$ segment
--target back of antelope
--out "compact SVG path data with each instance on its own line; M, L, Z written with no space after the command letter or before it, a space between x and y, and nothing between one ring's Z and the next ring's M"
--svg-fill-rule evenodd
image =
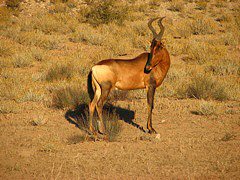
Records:
M154 107L154 99L155 89L161 85L167 73L170 66L170 58L168 52L164 46L161 41L164 31L164 26L162 25L162 21L164 17L160 18L149 19L148 26L151 31L152 31L153 35L152 43L151 44L150 53L145 52L141 54L135 58L131 59L111 59L103 60L94 65L91 70L88 76L88 91L91 101L89 105L90 118L89 119L90 131L94 132L95 130L92 124L93 115L96 107L99 116L98 125L98 133L105 134L105 128L103 123L102 110L106 100L111 90L114 89L127 90L142 89L146 88L147 92L148 116L147 124L147 128L149 133L157 133L152 126L152 111ZM160 28L160 32L156 34L156 30L152 26L153 21L158 20L158 24Z

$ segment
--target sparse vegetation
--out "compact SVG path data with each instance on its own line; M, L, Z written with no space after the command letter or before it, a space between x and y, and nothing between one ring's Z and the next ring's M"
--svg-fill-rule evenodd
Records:
M221 141L228 141L233 140L236 136L234 134L230 133L225 133L225 134L221 139Z
M223 179L237 179L239 172L239 141L240 85L239 81L240 71L239 51L240 43L240 21L238 0L149 0L145 1L133 0L120 1L108 0L6 0L0 0L0 143L1 179L113 179L137 179L141 177L146 179L183 178L193 179L197 177ZM162 42L170 53L171 66L164 82L156 91L153 115L153 124L159 135L147 134L141 131L146 130L147 105L145 89L130 91L112 91L112 109L106 106L103 115L106 128L106 136L88 133L88 112L87 76L92 66L100 60L112 58L133 58L145 51L149 52L152 35L147 25L147 20L160 16L167 16L163 21L165 31ZM93 125L97 127L96 112ZM106 139L118 142L108 143ZM66 116L70 111L69 120ZM157 22L153 26L158 27ZM194 168L189 167L190 163Z
M196 16L193 21L189 22L189 24L192 34L197 35L201 34L203 35L208 34L212 34L216 32L218 27L215 21L212 19L208 17L201 15Z

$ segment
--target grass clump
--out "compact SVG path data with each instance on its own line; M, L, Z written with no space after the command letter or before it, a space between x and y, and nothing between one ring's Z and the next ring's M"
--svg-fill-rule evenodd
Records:
M52 102L51 106L55 108L61 109L68 108L76 107L80 104L85 103L86 105L89 100L88 99L88 95L84 90L83 92L82 87L78 86L73 86L67 85L69 86L66 86L51 90L50 91L52 94Z
M173 1L168 9L168 10L176 12L181 12L183 10L184 4L182 2L174 1Z
M12 101L4 101L3 103L3 100L0 104L0 114L5 114L14 113L18 113L20 112L20 108L18 104L16 102Z
M203 99L208 100L210 99L217 100L221 101L229 99L228 98L225 88L219 84L210 77L206 75L201 76L201 75L192 78L190 83L184 88L178 88L177 93L181 97L190 98Z
M73 73L74 69L72 65L68 64L56 64L54 65L53 65L47 70L46 75L46 81L50 82L62 80L69 79L73 76Z
M89 23L94 26L97 26L101 24L107 24L113 22L121 25L127 19L130 12L130 10L128 6L122 2L118 2L113 0L106 0L104 1L98 0L93 2L93 1L89 3L89 11L85 13L86 21Z
M196 17L193 21L189 23L189 26L191 30L192 34L197 35L203 34L202 35L208 34L212 34L216 32L217 30L217 26L216 22L212 19L204 16L200 16Z
M19 4L24 0L6 0L5 3L7 7L13 8L17 8L21 5Z
M228 132L226 133L225 134L220 140L223 141L227 142L226 141L234 140L236 136L233 134Z
M18 68L30 67L31 66L33 61L33 56L32 58L31 54L27 53L18 53L16 54L12 57L12 61L13 67Z
M185 61L190 62L194 62L201 65L205 63L207 63L215 61L221 58L226 56L227 52L227 48L224 46L218 46L212 45L206 42L199 42L195 40L191 40L186 46L186 52L188 55L188 57L184 58Z
M204 115L204 116L208 115L212 115L216 114L216 106L211 102L206 101L202 101L199 103L199 107L198 110L194 111L192 111L193 114L200 115Z
M196 3L196 8L194 9L201 10L206 10L207 6L207 2L199 1L197 2Z
M0 43L0 57L5 57L10 56L14 53L14 49L12 44L10 44L7 42L1 40Z
M119 120L119 117L117 113L116 112L112 112L112 113L108 111L108 112L103 114L104 122L105 127L107 136L109 141L112 142L110 141L115 141L121 131L121 125L118 120Z
M32 48L30 49L32 50L30 50L33 57L36 61L41 62L45 61L48 57L46 52L39 48L34 48L36 47Z
M111 94L110 99L112 99L114 101L123 101L128 99L129 95L128 91L114 90Z
M102 45L106 38L105 35L103 35L96 31L97 30L92 27L87 25L85 26L79 27L79 28L76 32L72 34L72 37L70 37L70 41L75 42L84 42L91 45Z

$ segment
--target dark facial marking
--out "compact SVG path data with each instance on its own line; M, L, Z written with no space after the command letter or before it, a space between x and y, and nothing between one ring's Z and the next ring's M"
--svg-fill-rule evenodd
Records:
M150 64L150 62L152 58L152 53L148 53L148 59L144 68L144 73L147 74L151 72L151 70L147 70L146 67L147 66L151 65Z

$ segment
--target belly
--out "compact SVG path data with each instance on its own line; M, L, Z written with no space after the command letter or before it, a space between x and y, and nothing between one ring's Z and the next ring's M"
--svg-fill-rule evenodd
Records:
M141 81L137 79L138 80L134 79L124 79L126 80L121 80L116 82L115 87L116 88L122 90L128 90L141 89L145 88L145 85L143 80Z

